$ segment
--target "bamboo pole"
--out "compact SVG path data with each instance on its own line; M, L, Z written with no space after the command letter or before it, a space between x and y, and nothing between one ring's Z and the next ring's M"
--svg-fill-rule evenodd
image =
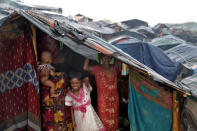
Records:
M173 120L173 124L172 125L173 131L180 131L180 127L178 126L180 126L179 119L179 103L176 99L177 91L173 90L173 101L172 110Z
M36 61L38 61L37 48L36 35L36 27L32 24L31 23L32 36L33 34L32 39L32 41L34 49L35 57L36 57Z

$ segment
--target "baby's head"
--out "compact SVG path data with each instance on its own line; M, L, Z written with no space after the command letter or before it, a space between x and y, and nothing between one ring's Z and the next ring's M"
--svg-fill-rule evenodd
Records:
M82 82L82 77L81 73L77 72L72 72L70 73L69 74L69 79L71 88L73 91L77 91L81 88Z
M41 54L41 63L44 64L51 64L52 62L52 54L48 51L43 51Z

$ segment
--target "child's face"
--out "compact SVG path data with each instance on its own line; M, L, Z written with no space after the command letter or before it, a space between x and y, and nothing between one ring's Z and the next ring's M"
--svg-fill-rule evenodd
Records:
M42 63L47 64L51 64L52 62L52 55L49 53L43 53L41 57L41 59Z
M76 79L78 78L72 78L74 79L70 80L71 86L71 88L75 91L79 90L81 86L81 80Z

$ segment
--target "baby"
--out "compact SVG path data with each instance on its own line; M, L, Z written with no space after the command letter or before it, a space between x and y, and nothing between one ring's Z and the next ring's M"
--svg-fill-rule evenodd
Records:
M55 83L49 79L49 77L54 75L54 71L55 69L52 65L51 67L52 59L52 54L48 51L43 51L41 54L41 62L39 66L38 66L40 73L40 81L42 85L50 87L50 97L58 97L59 95L60 94L55 94Z

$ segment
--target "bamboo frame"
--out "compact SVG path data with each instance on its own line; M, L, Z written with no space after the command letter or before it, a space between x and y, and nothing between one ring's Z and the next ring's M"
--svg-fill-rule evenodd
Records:
M32 36L33 34L32 39L32 41L34 49L35 56L36 58L36 62L38 62L38 58L37 49L36 34L36 27L32 24L31 23Z
M177 93L177 91L173 90L173 100L172 105L173 103L172 108L172 114L173 120L172 127L173 131L180 131L179 115L179 103L176 99Z

